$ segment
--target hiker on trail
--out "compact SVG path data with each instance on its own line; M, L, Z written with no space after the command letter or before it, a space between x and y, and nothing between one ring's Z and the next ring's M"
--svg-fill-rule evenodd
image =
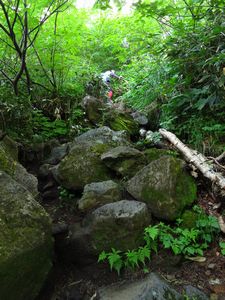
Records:
M107 94L108 100L112 101L113 93L113 91L111 87L111 78L122 79L122 76L118 76L115 72L114 70L111 70L107 71L103 73L102 72L100 76L104 85L104 87L107 87Z
M109 70L111 71L107 71L103 73L101 73L101 77L104 84L108 86L109 86L111 81L111 77L119 79L123 78L122 77L117 75L114 70Z

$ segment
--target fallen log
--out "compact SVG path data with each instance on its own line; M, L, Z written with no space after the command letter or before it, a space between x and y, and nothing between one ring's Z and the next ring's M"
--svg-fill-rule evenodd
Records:
M209 179L212 183L212 185L217 187L220 194L223 198L225 195L225 178L221 173L217 172L213 169L213 166L207 158L203 155L195 150L191 149L188 147L177 138L176 135L164 129L159 129L159 133L172 144L178 150L183 154L184 158L189 164L193 165L201 172L203 176Z

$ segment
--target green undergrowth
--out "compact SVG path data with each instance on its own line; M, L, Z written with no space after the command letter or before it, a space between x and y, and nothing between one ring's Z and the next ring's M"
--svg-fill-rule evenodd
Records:
M146 262L150 260L152 252L157 253L161 248L171 250L174 255L184 255L185 257L202 256L204 251L208 248L219 232L219 225L216 217L206 215L197 205L193 209L197 216L194 226L191 228L186 228L182 226L182 220L178 218L174 226L166 224L162 222L152 226L152 225L145 228L143 237L144 245L136 249L128 250L124 252L113 248L111 252L102 251L99 256L98 262L107 261L109 264L111 270L115 269L119 275L122 269L126 268L134 270L141 267L146 271ZM221 242L223 252L225 248L225 243Z

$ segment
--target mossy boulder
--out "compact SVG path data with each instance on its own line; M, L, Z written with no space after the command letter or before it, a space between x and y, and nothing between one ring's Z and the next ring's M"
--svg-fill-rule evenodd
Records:
M84 190L82 198L78 200L78 209L82 211L87 211L91 209L96 208L103 205L107 203L110 203L118 201L122 199L122 192L120 186L115 182L111 180L107 180L109 181L96 182L89 184L84 187Z
M105 181L111 179L111 172L109 168L101 161L101 154L107 151L112 148L117 146L121 144L129 144L128 140L125 138L123 133L119 132L117 133L106 127L97 129L93 129L80 136L76 138L71 147L68 154L59 164L53 171L54 176L57 181L66 188L74 190L78 190L83 189L85 185L90 183L95 182Z
M102 121L104 105L104 103L98 99L92 96L87 96L83 99L82 104L86 112L87 116L87 117L91 123L96 124L97 124L101 121Z
M115 131L106 126L103 126L103 127L92 129L86 132L75 138L73 143L71 147L77 144L84 143L89 142L87 143L92 143L105 144L110 145L112 149L112 147L116 147L122 145L130 145L129 137L125 131Z
M3 140L0 143L0 147L2 147L13 159L17 161L18 159L18 144L9 137L7 136L5 136Z
M110 171L104 164L100 159L101 153L105 151L106 148L101 144L96 144L82 143L73 147L69 153L60 163L53 172L54 177L60 184L66 188L74 190L78 190L83 189L85 185L94 182L104 181L110 179ZM100 150L103 146L104 150Z
M102 154L101 159L109 168L115 171L119 174L123 176L127 176L130 177L134 176L137 172L147 164L147 162L143 153L136 149L128 146L120 146L109 150L109 151Z
M124 130L130 134L131 135L137 135L139 130L139 126L138 122L134 120L132 116L130 114L120 110L112 109L105 113L105 124L109 126L112 130L119 131Z
M5 172L11 176L18 182L21 184L30 191L33 195L33 196L37 196L38 195L38 191L37 187L38 183L37 178L31 174L27 172L25 168L16 160L10 155L11 152L14 157L16 157L16 152L14 151L9 151L8 153L8 146L6 146L2 144L0 144L0 171L4 171Z
M185 207L193 203L196 198L196 185L193 178L189 175L185 169L183 160L168 156L164 156L159 159L152 162L141 170L132 178L127 182L127 190L133 197L139 201L142 201L146 203L154 216L160 219L170 220L174 220L179 217L180 217Z
M148 163L150 163L155 160L156 160L165 155L170 155L174 157L178 156L176 155L178 154L174 151L163 149L151 148L144 150L144 154Z
M44 210L34 199L32 195L21 185L4 172L0 171L0 188L1 192L0 201L0 287L0 299L14 300L35 299L39 292L44 282L51 267L52 263L53 242L51 236L51 231L50 218Z
M151 219L146 204L137 201L129 200L123 200L113 203L107 204L95 210L92 214L88 216L85 222L91 229L91 242L93 249L96 249L96 252L99 253L104 250L108 251L114 248L124 251L130 249L135 249L143 243L143 234L144 228L150 224Z
M17 161L13 159L7 151L6 147L1 144L0 145L0 170L3 171L4 171L10 175L12 175L14 174L17 162Z

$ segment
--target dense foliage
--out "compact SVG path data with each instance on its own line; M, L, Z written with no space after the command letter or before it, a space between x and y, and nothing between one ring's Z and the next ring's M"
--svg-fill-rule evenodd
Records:
M0 5L0 123L1 129L10 131L20 137L27 138L36 130L39 115L41 124L45 127L47 123L61 118L60 128L53 124L48 127L55 128L56 132L69 133L74 111L87 91L86 86L90 82L98 89L100 73L109 69L115 69L125 80L115 84L115 95L132 107L144 110L152 103L156 103L160 113L158 127L163 126L173 131L186 141L206 152L221 152L224 148L225 114L224 116L225 80L224 6L222 0L176 0L156 1L144 0L136 1L132 13L126 15L119 12L126 1L115 1L119 7L117 11L109 9L109 1L96 1L96 6L101 8L88 11L77 10L72 1L63 0L21 1L11 1L1 0ZM17 132L18 124L27 124L22 132ZM48 137L43 127L44 139ZM43 123L43 117L49 120ZM34 107L39 113L33 112Z

